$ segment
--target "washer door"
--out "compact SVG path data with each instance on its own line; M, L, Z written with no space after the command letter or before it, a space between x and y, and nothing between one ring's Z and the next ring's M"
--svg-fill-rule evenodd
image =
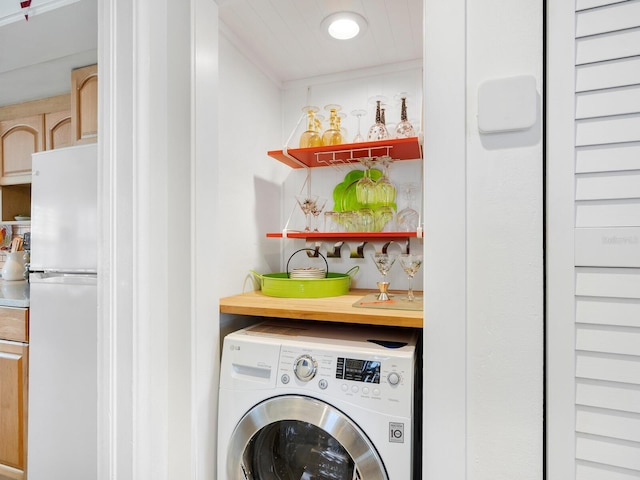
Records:
M374 446L360 428L339 410L317 399L301 396L283 396L269 399L255 406L240 421L232 434L227 457L228 480L354 480L358 479L375 480L389 480L384 466Z

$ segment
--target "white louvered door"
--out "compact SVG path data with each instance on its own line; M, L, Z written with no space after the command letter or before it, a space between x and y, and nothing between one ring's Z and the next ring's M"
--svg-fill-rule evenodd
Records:
M640 0L576 0L575 9L548 3L549 43L547 175L547 438L548 478L554 480L640 480Z

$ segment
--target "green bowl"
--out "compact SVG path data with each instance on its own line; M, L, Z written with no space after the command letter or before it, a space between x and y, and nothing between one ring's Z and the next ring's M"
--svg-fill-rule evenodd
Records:
M352 277L358 271L359 267L357 265L344 274L328 272L326 278L312 279L304 279L290 278L286 272L263 274L259 274L251 270L251 272L260 282L262 293L268 296L288 298L318 298L338 296L343 295L349 292Z

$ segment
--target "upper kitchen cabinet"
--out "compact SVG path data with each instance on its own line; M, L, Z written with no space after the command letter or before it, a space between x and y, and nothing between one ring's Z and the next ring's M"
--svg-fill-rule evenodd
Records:
M71 145L71 103L69 93L38 100L0 107L0 158L1 166L0 185L14 185L31 183L31 155L42 150L62 147Z
M31 154L44 150L44 118L42 114L29 116L0 122L0 158L1 168L0 185L6 185L30 182L31 174Z
M58 148L68 147L72 145L72 118L70 109L67 110L49 113L45 114L44 118L45 138L45 149L50 150Z
M78 144L93 143L97 141L97 128L98 122L97 117L98 79L98 69L96 64L72 70L71 97L71 120L72 140L73 144Z

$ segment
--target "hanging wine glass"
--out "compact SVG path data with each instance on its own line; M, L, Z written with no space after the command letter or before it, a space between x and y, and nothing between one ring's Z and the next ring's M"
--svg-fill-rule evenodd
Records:
M318 197L317 195L308 195L296 195L296 200L301 209L305 216L306 223L304 231L311 231L311 213L316 204Z
M342 108L338 105L334 104L330 104L323 107L330 113L329 122L329 128L324 132L322 137L323 145L338 145L343 143L343 139L341 133L340 134L339 119L337 112Z
M408 290L406 300L410 302L414 302L416 298L413 291L413 279L415 275L418 271L423 261L423 255L407 254L401 254L399 258L401 265L408 277Z
M413 207L415 199L415 195L419 188L418 184L412 183L400 185L400 189L404 195L406 204L405 208L399 211L396 216L396 225L399 231L416 231L419 220L419 214Z
M300 148L304 148L320 146L322 145L322 138L317 130L315 114L319 111L319 108L315 106L305 106L302 110L307 113L307 130L301 134L299 144Z
M383 176L377 180L375 190L375 201L380 204L388 206L395 202L396 196L396 188L389 178L389 168L393 160L389 155L384 155L376 158L376 163L382 165Z
M401 102L401 119L400 123L396 126L395 133L396 138L405 138L412 137L416 136L414 128L412 124L408 120L406 103L407 95L404 91L403 93L398 94L397 98L399 98Z
M371 257L382 276L381 281L377 283L380 292L377 298L380 301L386 301L390 299L388 293L389 282L386 281L386 276L389 271L397 259L397 255L382 253L372 253Z
M387 129L382 120L382 115L381 106L382 102L386 101L386 97L380 96L370 97L370 101L375 102L376 106L376 115L375 124L371 126L369 130L367 139L370 141L374 141L381 140L389 138L389 133Z
M358 159L365 168L363 175L363 177L358 180L355 186L356 198L359 203L363 205L369 205L375 203L375 192L376 182L371 177L371 168L374 163L374 157L362 157Z
M357 117L357 133L353 140L353 143L357 143L365 141L364 140L364 138L361 133L361 117L367 114L366 110L358 109L359 110L354 110L350 113Z
M319 197L317 199L311 208L310 212L313 217L314 228L313 229L314 233L319 231L318 226L318 217L323 211L327 202L327 198Z

